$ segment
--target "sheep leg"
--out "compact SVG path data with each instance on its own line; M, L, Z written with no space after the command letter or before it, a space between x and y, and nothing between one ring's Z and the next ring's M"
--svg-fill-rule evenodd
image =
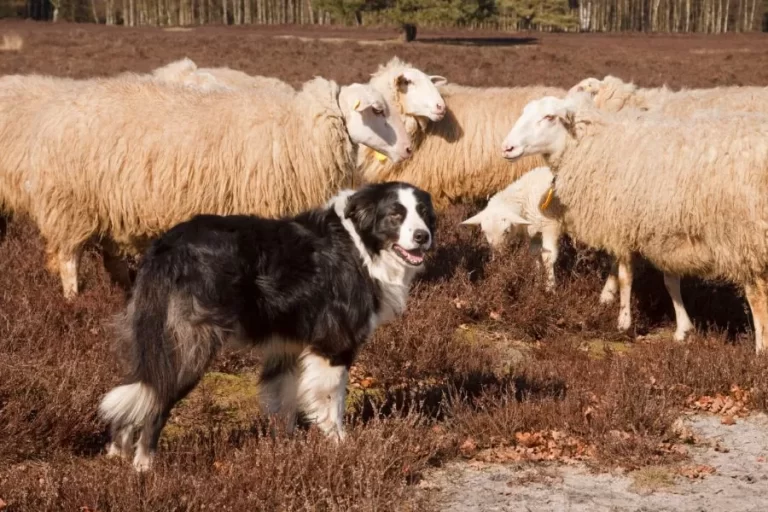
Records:
M664 273L664 280L665 286L672 301L676 320L676 330L674 336L674 341L682 341L685 339L687 332L693 328L693 324L688 315L682 297L680 287L680 277L675 275Z
M620 310L618 320L618 329L621 331L627 331L632 325L631 308L631 292L633 276L631 260L628 258L622 258L618 260L618 278L620 302Z
M79 293L78 282L78 272L80 259L82 251L80 247L72 251L58 251L58 266L63 288L63 294L66 299L71 299Z
M752 314L755 332L755 349L758 354L765 348L765 330L768 325L768 297L766 281L759 277L753 284L745 286L745 290L747 298Z
M600 296L600 304L605 304L605 305L613 303L616 297L619 288L618 275L618 266L615 260L612 263L610 271Z
M546 229L542 231L541 255L541 259L547 275L547 282L546 287L547 291L553 291L556 285L555 272L555 264L559 255L558 251L559 231Z

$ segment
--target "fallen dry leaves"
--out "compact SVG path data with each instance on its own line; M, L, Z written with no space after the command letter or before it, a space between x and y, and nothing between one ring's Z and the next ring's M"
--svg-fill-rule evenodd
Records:
M750 412L748 404L750 403L752 394L750 390L745 390L736 385L732 385L728 395L724 395L719 393L714 396L703 396L699 397L691 396L686 400L686 406L690 409L698 411L721 415L723 417L722 423L726 425L732 425L736 423L735 418L740 417L746 417Z
M711 466L703 464L699 464L695 465L690 465L681 467L677 470L679 474L690 479L700 479L705 477L716 472L715 468Z
M519 432L515 434L515 444L510 446L502 446L483 450L477 453L474 459L485 462L495 462L499 463L525 461L550 461L569 462L594 458L596 451L594 445L587 443L580 439L556 430L528 432Z

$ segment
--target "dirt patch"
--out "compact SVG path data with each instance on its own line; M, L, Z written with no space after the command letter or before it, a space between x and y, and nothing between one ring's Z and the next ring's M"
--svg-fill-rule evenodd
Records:
M534 512L615 510L700 512L705 510L756 511L765 510L765 497L768 492L768 417L757 413L730 426L724 426L717 417L706 415L691 416L685 420L694 432L713 444L691 448L691 461L687 466L650 467L627 473L620 472L596 474L583 465L574 466L529 464L509 465L456 462L430 474L420 485L443 512L498 511L529 511ZM689 468L696 465L707 469L694 473Z

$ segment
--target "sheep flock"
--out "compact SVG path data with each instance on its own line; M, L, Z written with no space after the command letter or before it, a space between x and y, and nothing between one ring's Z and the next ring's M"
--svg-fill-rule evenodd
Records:
M676 317L675 341L682 341L693 328L680 291L681 276L725 280L743 287L752 315L757 353L768 341L768 87L726 87L674 91L668 88L643 89L612 76L586 78L568 90L545 86L478 88L453 84L395 57L373 70L369 82L341 85L317 76L297 89L281 80L222 67L202 68L186 57L147 73L81 80L35 75L0 76L0 214L29 216L39 229L47 245L47 269L61 276L63 295L69 299L78 293L78 263L85 244L96 242L104 250L106 263L139 256L153 238L197 213L285 216L323 204L339 190L369 182L406 181L429 192L438 208L460 201L483 201L488 205L461 224L478 226L500 258L510 237L527 239L544 275L546 292L557 293L555 270L559 240L564 234L610 256L614 264L597 301L608 304L619 298L618 330L630 329L633 261L640 256L662 271ZM127 285L130 281L123 264L115 263L112 276Z

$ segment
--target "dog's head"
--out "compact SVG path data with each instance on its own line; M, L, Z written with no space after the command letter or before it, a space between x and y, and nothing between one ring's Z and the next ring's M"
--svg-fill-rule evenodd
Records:
M389 182L365 186L348 197L343 216L351 221L365 248L372 257L380 256L389 251L405 266L417 268L422 266L426 252L433 246L436 218L430 195L426 192L409 184L401 182Z

